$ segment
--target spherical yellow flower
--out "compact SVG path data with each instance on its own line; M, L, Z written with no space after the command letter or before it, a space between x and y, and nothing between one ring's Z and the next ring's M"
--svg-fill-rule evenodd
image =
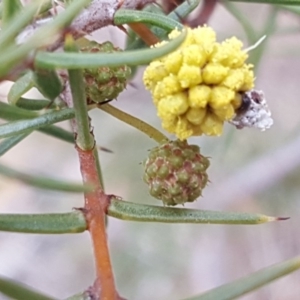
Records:
M250 90L254 85L254 76L251 65L245 63L248 56L246 51L242 50L242 42L233 37L221 43L216 42L216 35L213 29L207 26L192 29L187 27L188 34L186 39L180 47L172 53L152 62L145 70L143 78L145 86L152 94L154 103L158 111L158 115L162 120L162 126L171 133L175 133L178 138L183 140L191 136L202 135L221 135L224 122L232 119L241 104L241 93ZM181 33L176 29L169 34L170 40L175 38ZM155 45L156 48L166 43L164 41Z

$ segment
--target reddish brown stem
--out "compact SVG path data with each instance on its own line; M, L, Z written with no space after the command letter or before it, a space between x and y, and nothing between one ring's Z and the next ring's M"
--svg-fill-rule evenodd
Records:
M207 23L209 20L216 7L218 0L204 0L201 11L200 12L194 19L189 22L189 24L192 28L201 25L201 26Z
M113 275L107 243L107 238L105 224L105 213L108 202L108 198L105 194L101 185L99 175L97 169L97 163L94 155L93 150L83 150L76 147L79 155L81 171L84 183L94 184L95 189L91 192L85 193L85 208L86 218L88 225L88 229L90 232L93 244L95 256L96 270L97 278L94 286L99 290L100 300L113 300L117 299L117 295Z
M139 23L128 23L128 25L135 33L139 35L144 42L149 46L153 45L161 41L152 33L152 32L148 27L143 24Z

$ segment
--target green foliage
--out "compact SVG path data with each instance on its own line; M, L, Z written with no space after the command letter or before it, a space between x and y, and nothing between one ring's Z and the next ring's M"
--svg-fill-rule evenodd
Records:
M6 278L0 277L0 289L3 294L10 297L10 298L20 300L54 300L54 298L49 297L38 292L30 288Z
M50 69L57 68L66 68L70 69L85 68L105 66L112 67L125 64L132 65L140 65L148 63L153 60L173 51L182 43L185 37L185 32L169 43L159 48L136 51L130 51L122 52L117 54L113 53L100 53L102 55L90 53L59 53L39 52L35 58L35 66L39 68L46 68Z
M147 205L143 205L126 201L120 201L117 199L112 199L107 214L110 216L123 220L149 222L176 223L206 224L213 224L250 225L259 224L276 220L277 218L265 216L260 214L231 212L210 211L191 209L162 207Z
M34 87L34 82L33 80L34 76L34 72L30 71L29 71L15 81L11 88L7 97L8 103L12 105L16 105L17 101L21 98L21 96L27 92L33 87Z
M92 190L92 187L85 187L81 184L74 184L53 179L49 178L44 178L40 176L36 177L22 172L17 171L13 169L0 164L0 174L10 178L13 178L21 181L29 185L43 189L47 189L60 191L71 192L78 192L78 193ZM18 135L13 138L20 138L16 140L14 140L14 145L21 138ZM21 137L24 138L27 137L22 135ZM6 146L7 149L10 146Z
M5 28L5 27L9 22L20 10L22 6L21 2L18 0L13 0L11 1L3 1L3 9L1 21L2 21L2 27Z
M295 258L276 265L263 269L248 276L228 284L219 287L211 291L209 291L199 296L190 298L185 300L213 300L211 299L226 300L236 299L239 297L244 295L249 292L262 286L295 270L299 269L300 265L300 257Z
M108 104L98 104L87 102L83 74L83 68L112 67L123 65L138 67L171 53L181 45L187 35L185 29L178 37L159 47L145 49L144 40L133 32L129 32L127 43L127 51L110 53L81 53L77 51L76 40L82 33L73 28L78 16L92 2L88 0L78 0L68 1L65 10L33 31L28 38L22 38L22 34L26 34L32 24L44 16L53 5L51 1L35 1L23 7L19 0L3 0L0 4L1 21L0 44L0 81L9 80L15 81L7 94L7 103L0 101L0 119L7 121L0 124L0 157L7 153L36 130L75 145L81 165L83 184L79 184L38 175L31 175L0 163L0 174L11 179L18 180L30 186L57 192L84 193L86 204L93 193L107 201L101 210L91 211L87 206L65 213L17 214L0 214L0 231L41 234L57 234L80 233L88 230L91 232L95 221L90 219L93 212L101 218L110 217L128 221L190 224L252 225L288 219L267 216L263 214L253 213L162 207L125 201L113 195L106 195L103 190L99 192L92 178L98 177L103 188L102 171L98 157L89 110L100 109L145 134L159 144L168 140L166 136L148 123ZM157 38L166 39L167 33L175 28L183 29L182 21L199 5L200 1L193 0L184 2L173 11L166 15L161 8L151 5L143 10L127 9L116 9L114 16L107 25L146 24ZM211 299L216 300L234 299L300 268L299 256L274 266L259 271L241 279L188 299L201 300ZM223 5L239 22L250 44L254 43L264 34L270 36L275 32L277 17L281 10L288 10L298 16L300 1L295 0L277 1L247 1L242 2L255 2L276 4L265 22L261 30L257 30L250 19L243 15L239 7L228 1L224 1ZM13 299L32 300L49 300L54 299L16 282L0 277L0 292ZM251 59L256 65L262 58L266 45L254 50ZM24 94L36 87L44 99L31 99ZM72 132L54 124L71 119ZM97 175L93 174L86 158L87 153L92 155ZM67 299L89 300L87 291ZM103 125L103 131L114 130ZM53 51L60 47L64 51Z
M33 130L38 129L42 127L62 121L70 119L74 117L74 111L72 108L69 108L58 111L54 111L49 113L46 113L38 117L27 120L22 120L4 124L0 126L0 138L12 136L19 134L25 133L29 130Z
M79 211L66 213L54 214L1 214L0 219L0 231L19 232L28 233L51 234L78 233L87 230L87 225L83 213Z

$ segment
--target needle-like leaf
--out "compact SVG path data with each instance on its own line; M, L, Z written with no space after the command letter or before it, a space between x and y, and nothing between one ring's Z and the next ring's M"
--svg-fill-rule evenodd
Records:
M0 164L0 174L9 178L15 179L32 186L37 187L42 189L46 189L56 191L58 191L80 193L92 190L92 186L83 186L82 184L78 184L67 182L61 180L57 180L50 178L40 176L36 176L30 175L26 173L18 171L4 165Z
M49 296L47 296L23 284L19 283L7 278L1 276L0 279L0 293L1 293L13 299L18 300L55 300L55 299Z
M40 214L0 214L0 231L19 232L26 233L49 234L79 233L85 231L87 228L85 217L81 211L77 210L77 211L66 213Z
M132 221L149 222L176 223L212 224L245 225L258 224L287 219L285 218L280 218L272 217L260 214L252 213L237 212L215 211L202 210L167 207L163 207L139 204L126 201L122 201L112 197L107 213L108 215L119 219Z
M58 68L75 69L104 66L107 67L112 67L122 65L139 65L148 63L173 51L180 46L180 45L184 40L186 36L186 32L184 30L178 37L172 40L165 45L156 48L139 50L137 51L127 51L115 53L78 53L56 52L52 53L39 51L35 58L35 67L54 69L52 68Z
M279 278L297 270L300 269L300 256L286 261L269 267L253 273L248 276L227 284L226 284L197 296L185 300L230 300L235 299L242 296Z
M59 111L55 111L48 113L42 115L38 117L32 119L16 121L0 125L0 138L12 136L24 133L30 130L34 130L62 121L74 118L74 110L70 108L66 108L68 109L63 109Z

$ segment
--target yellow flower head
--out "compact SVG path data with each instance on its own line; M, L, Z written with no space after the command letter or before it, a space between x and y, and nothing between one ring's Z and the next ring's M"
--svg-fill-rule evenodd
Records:
M176 51L153 62L145 69L143 80L147 89L151 91L152 95L164 128L171 133L175 133L178 138L183 140L191 136L202 135L221 135L224 121L233 119L236 110L241 104L240 92L244 92L253 88L254 76L251 65L245 63L248 56L246 51L242 50L242 42L233 37L221 43L216 42L216 35L212 28L205 26L193 29L187 28L188 33L185 41ZM181 33L176 29L169 34L170 40L175 38ZM163 42L155 45L156 48L167 42Z

